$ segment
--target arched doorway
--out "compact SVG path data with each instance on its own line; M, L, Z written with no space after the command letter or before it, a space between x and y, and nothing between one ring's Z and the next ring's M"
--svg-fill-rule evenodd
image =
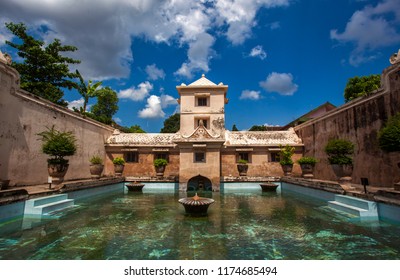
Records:
M193 177L188 181L187 186L187 191L212 191L212 184L210 180L203 176L199 175L194 177Z

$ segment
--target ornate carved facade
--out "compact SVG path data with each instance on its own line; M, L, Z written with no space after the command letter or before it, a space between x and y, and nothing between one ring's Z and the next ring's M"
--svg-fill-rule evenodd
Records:
M230 179L243 180L244 177L239 177L237 166L238 160L247 160L249 167L247 177L275 177L283 175L279 162L278 154L280 145L290 145L297 148L294 159L302 154L303 145L301 140L292 129L281 131L252 132L246 131L231 132L225 129L225 106L228 102L227 95L228 86L221 83L217 85L204 76L189 85L181 84L177 89L179 96L178 102L181 106L180 123L180 130L174 134L153 134L121 133L117 132L106 141L106 148L109 164L114 157L123 156L127 161L124 172L127 177L131 176L136 178L155 177L155 170L152 162L158 157L166 158L169 163L164 174L164 178L175 179L179 182L179 190L184 191L201 187L210 188L214 191L219 191L221 181Z

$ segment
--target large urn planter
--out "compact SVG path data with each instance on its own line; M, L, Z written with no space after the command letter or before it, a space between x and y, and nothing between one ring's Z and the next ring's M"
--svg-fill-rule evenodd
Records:
M59 184L63 182L64 180L64 178L68 170L69 164L67 163L48 163L48 173L52 180L51 182L54 184Z
M124 165L116 164L114 164L114 170L115 174L117 177L121 177L124 169Z
M0 179L0 190L4 190L8 188L10 180L4 180Z
M295 148L288 145L284 146L281 146L279 156L280 154L280 163L285 176L291 176L293 168L293 162L292 157L295 151Z
M163 177L164 175L165 170L165 166L157 166L159 167L155 167L156 172L156 176L159 177Z
M239 173L239 176L247 176L248 167L247 163L238 163L237 165L237 169Z
M90 168L91 177L94 179L100 178L102 174L104 167L104 165L102 164L92 164L91 163Z
M72 131L67 131L67 132L56 130L53 125L52 127L37 134L41 138L38 140L42 141L41 149L43 153L52 156L47 160L48 166L48 173L51 178L49 181L51 188L51 184L59 184L63 182L65 174L68 170L69 164L68 165L69 160L68 160L63 157L74 155L76 151L77 147L76 143L76 139Z
M352 180L351 176L353 171L353 165L349 164L339 165L341 164L332 164L332 169L336 176L338 181L342 183L350 182Z
M302 177L308 179L310 179L314 178L314 169L316 162L317 164L317 159L313 157L302 157L296 162L300 165L302 173Z
M124 159L120 157L117 157L113 159L114 169L115 176L120 177L121 177L124 169L125 161Z
M165 169L168 163L169 162L165 159L155 159L153 163L156 171L156 176L160 178L162 178L164 175Z
M285 165L281 165L283 171L285 176L291 176L293 168L293 164L283 164Z

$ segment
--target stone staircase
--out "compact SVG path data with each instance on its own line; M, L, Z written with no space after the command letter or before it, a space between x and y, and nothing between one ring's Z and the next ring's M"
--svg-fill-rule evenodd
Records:
M365 200L350 196L342 195L335 195L335 201L328 201L328 205L329 207L342 212L362 218L370 218L374 219L374 218L378 219L379 217L378 215L377 204L376 202L370 201Z
M53 212L61 210L69 207L74 206L74 199L68 199L68 194L58 194L60 195L55 195L27 200L25 203L24 215L49 215Z

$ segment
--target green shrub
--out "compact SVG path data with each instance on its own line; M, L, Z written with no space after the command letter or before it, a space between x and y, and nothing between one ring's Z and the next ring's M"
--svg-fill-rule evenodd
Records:
M239 161L238 159L238 164L246 164L249 162L247 160L241 159Z
M94 156L89 160L91 164L103 164L103 161L101 157L97 156Z
M291 165L293 164L292 155L294 154L295 148L288 145L284 146L286 147L281 146L280 155L280 164L283 165Z
M155 159L154 161L154 165L155 167L166 166L168 164L167 160L163 159Z
M316 158L312 157L304 157L300 158L297 162L299 164L309 164L314 165L318 162Z
M347 140L341 139L330 139L325 147L325 152L326 152L328 156L328 160L330 164L347 165L351 165L353 162L351 155L353 154L354 150L354 144L351 142Z
M116 165L123 165L125 164L125 160L124 159L120 157L117 157L113 159L113 164Z
M378 136L378 142L381 149L387 152L393 152L400 151L400 113L397 114L389 119L385 126L379 131Z
M42 141L41 149L43 153L51 156L52 158L48 159L48 163L55 164L59 163L64 164L68 163L68 160L64 159L65 156L71 156L75 154L77 147L76 143L76 139L73 133L69 131L67 132L58 131L52 126L51 128L47 128L47 130L36 134L41 137L38 140Z

